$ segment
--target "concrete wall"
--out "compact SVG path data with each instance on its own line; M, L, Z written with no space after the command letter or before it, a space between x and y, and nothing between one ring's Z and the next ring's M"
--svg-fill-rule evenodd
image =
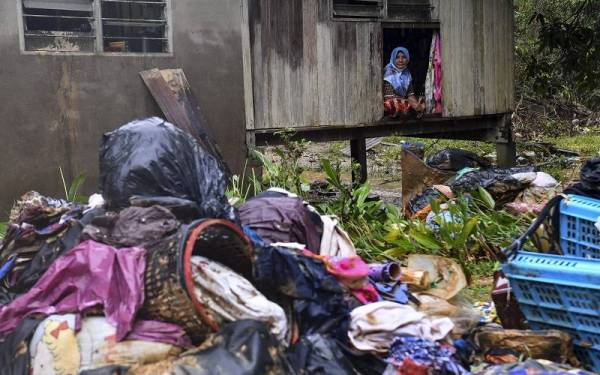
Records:
M241 38L240 0L172 0L173 53L172 57L51 55L27 55L20 52L18 13L18 0L1 0L0 8L0 221L5 217L14 200L27 190L36 190L43 194L59 197L63 196L58 166L63 168L69 180L83 171L87 177L84 192L88 194L97 191L98 162L98 148L103 134L133 119L161 114L137 73L152 68L183 68L230 167L235 171L242 169L246 155Z

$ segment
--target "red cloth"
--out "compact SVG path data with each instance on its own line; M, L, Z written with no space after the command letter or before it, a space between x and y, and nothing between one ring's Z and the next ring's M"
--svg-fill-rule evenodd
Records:
M144 298L144 288L145 250L141 248L123 248L118 250L112 247L92 241L85 241L57 259L28 292L18 297L11 304L0 307L0 336L11 331L25 318L36 313L47 315L69 313L81 313L93 307L102 306L108 322L117 327L117 340L121 341L133 328L136 313L142 305Z
M430 372L427 366L420 365L416 363L410 358L405 358L401 365L397 369L397 375L428 375Z
M394 98L385 99L384 104L385 114L392 117L396 117L401 114L407 114L410 108L410 106L407 99L405 99L396 97Z

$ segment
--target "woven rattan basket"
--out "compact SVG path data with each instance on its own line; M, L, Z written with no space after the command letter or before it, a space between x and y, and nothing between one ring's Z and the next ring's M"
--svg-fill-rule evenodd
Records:
M220 323L208 306L203 306L195 296L190 258L194 255L200 255L223 264L252 281L252 248L250 242L238 226L228 221L219 219L208 219L198 221L182 227L178 232L149 246L147 252L145 278L145 302L140 312L141 318L168 322L180 325L194 342L199 342L208 334L219 330Z

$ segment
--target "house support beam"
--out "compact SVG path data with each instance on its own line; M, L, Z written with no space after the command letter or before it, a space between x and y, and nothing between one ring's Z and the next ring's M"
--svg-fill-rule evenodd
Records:
M512 130L512 120L510 114L505 114L499 119L498 132L496 142L497 164L501 167L513 167L516 163L516 142L515 142Z
M351 146L352 174L352 180L355 185L358 184L363 183L367 181L367 158L366 139L363 137L359 138L351 139ZM354 166L359 165L358 169Z

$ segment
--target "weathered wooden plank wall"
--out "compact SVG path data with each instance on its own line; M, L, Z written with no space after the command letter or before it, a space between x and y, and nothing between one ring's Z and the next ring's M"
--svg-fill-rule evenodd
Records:
M252 0L250 4L251 14L251 28L252 62L255 117L254 129L288 127L335 125L355 125L361 123L371 123L380 119L382 114L381 75L381 54L382 30L379 22L334 22L331 16L331 0Z
M512 109L514 96L513 15L513 0L445 0L440 2L440 15L442 48L444 116L450 117L500 113L505 113Z
M250 42L252 49L252 64L255 129L340 125L353 125L376 122L382 117L382 52L383 34L381 22L371 21L333 21L331 14L332 0L249 0ZM441 26L444 116L451 117L510 112L513 101L513 0L432 0L432 19L439 19Z

